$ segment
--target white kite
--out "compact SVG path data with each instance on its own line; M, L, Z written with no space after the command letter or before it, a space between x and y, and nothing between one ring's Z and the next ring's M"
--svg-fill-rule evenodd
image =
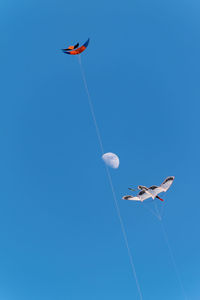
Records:
M103 162L104 161L106 164L107 165L112 168L117 169L119 166L119 158L116 154L109 152L102 155Z
M144 186L139 185L137 189L142 190L136 196L128 195L125 196L121 199L128 200L139 201L143 202L145 200L149 198L153 198L153 199L157 198L162 201L164 201L163 199L158 196L158 194L162 192L166 192L170 187L173 182L174 178L174 176L168 176L160 186L152 186L148 188Z

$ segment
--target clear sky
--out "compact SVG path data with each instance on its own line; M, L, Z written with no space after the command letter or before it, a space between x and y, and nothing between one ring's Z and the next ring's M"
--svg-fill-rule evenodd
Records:
M200 220L199 216L200 202L198 191L199 183L200 153L199 128L200 92L199 78L200 74L200 5L198 0L150 0L101 1L87 0L83 1L49 0L2 0L0 5L1 45L0 158L0 299L5 300L103 300L139 299L111 193L82 81L77 57L65 55L59 49L78 42L83 43L90 36L90 46L81 56L106 153L114 152L120 156L120 166L118 170L110 170L127 234L144 300L182 300L183 296L172 263L159 221L141 205L120 200L130 186L160 184L166 176L175 175L175 181L165 196L164 223L188 299L200 300L200 243L199 236Z

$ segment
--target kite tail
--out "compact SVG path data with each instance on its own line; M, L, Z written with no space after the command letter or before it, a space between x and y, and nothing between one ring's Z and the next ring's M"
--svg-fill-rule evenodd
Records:
M164 199L163 199L158 196L155 197L157 198L161 201L164 201Z
M127 235L124 224L122 218L115 191L113 184L111 175L107 165L105 165L107 175L111 189L115 206L117 214L120 224L125 244L127 249L131 267L132 271L136 284L140 300L144 300L142 294L135 267L132 254L129 245ZM87 96L89 106L96 132L102 154L103 156L104 152L102 140L97 122L93 105L91 97L89 91L88 87L84 70L82 64L81 60L81 56L79 54L78 58L81 72L82 78Z

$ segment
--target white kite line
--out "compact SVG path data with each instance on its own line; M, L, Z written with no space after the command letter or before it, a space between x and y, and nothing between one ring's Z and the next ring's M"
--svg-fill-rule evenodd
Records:
M183 295L185 300L187 300L188 299L186 294L182 280L180 274L175 258L174 254L172 250L172 248L170 244L166 229L165 228L162 217L163 209L161 214L160 212L156 203L157 202L154 202L155 210L156 211L154 211L148 207L144 205L144 209L145 208L149 211L159 220L161 225L162 231L165 241L166 244L168 248L171 261L174 268L175 274L179 283L181 291L182 291L182 295Z
M162 215L161 215L157 206L156 202L154 202L156 211L158 215L157 216L160 222L164 238L169 251L170 256L172 264L174 268L175 273L181 289L183 295L185 299L186 300L188 299L186 294L182 280L180 274L172 249L172 248L169 241L168 235L162 220Z
M136 269L133 261L133 257L129 246L127 235L124 224L122 218L115 191L113 184L111 175L107 165L105 165L106 167L106 171L109 182L111 189L115 206L118 218L120 223L123 236L125 244L127 249L131 267L132 271L136 284L140 300L143 300L143 298L140 286L136 272ZM93 120L97 136L102 154L103 156L104 152L102 140L97 122L91 97L89 91L88 87L84 70L82 64L80 55L78 55L78 59L80 67L82 77L87 96L89 105Z

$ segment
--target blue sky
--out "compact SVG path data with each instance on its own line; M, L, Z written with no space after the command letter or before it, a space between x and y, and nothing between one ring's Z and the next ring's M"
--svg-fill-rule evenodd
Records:
M88 36L92 39L87 50L81 56L105 150L114 152L119 155L121 164L119 170L111 170L112 177L144 299L153 300L183 299L179 285L159 221L140 205L119 200L127 191L128 186L160 184L166 176L175 175L174 185L165 195L164 223L188 299L200 299L199 285L200 271L199 213L200 203L197 188L199 184L199 130L200 88L199 84L200 66L200 3L193 0L179 1L175 0L129 1L50 1L20 1L3 0L1 4L1 87L0 120L1 155L0 166L0 299L5 300L62 300L139 299L115 209L109 184L106 175L81 76L77 58L62 54L60 49L76 42L84 43Z

